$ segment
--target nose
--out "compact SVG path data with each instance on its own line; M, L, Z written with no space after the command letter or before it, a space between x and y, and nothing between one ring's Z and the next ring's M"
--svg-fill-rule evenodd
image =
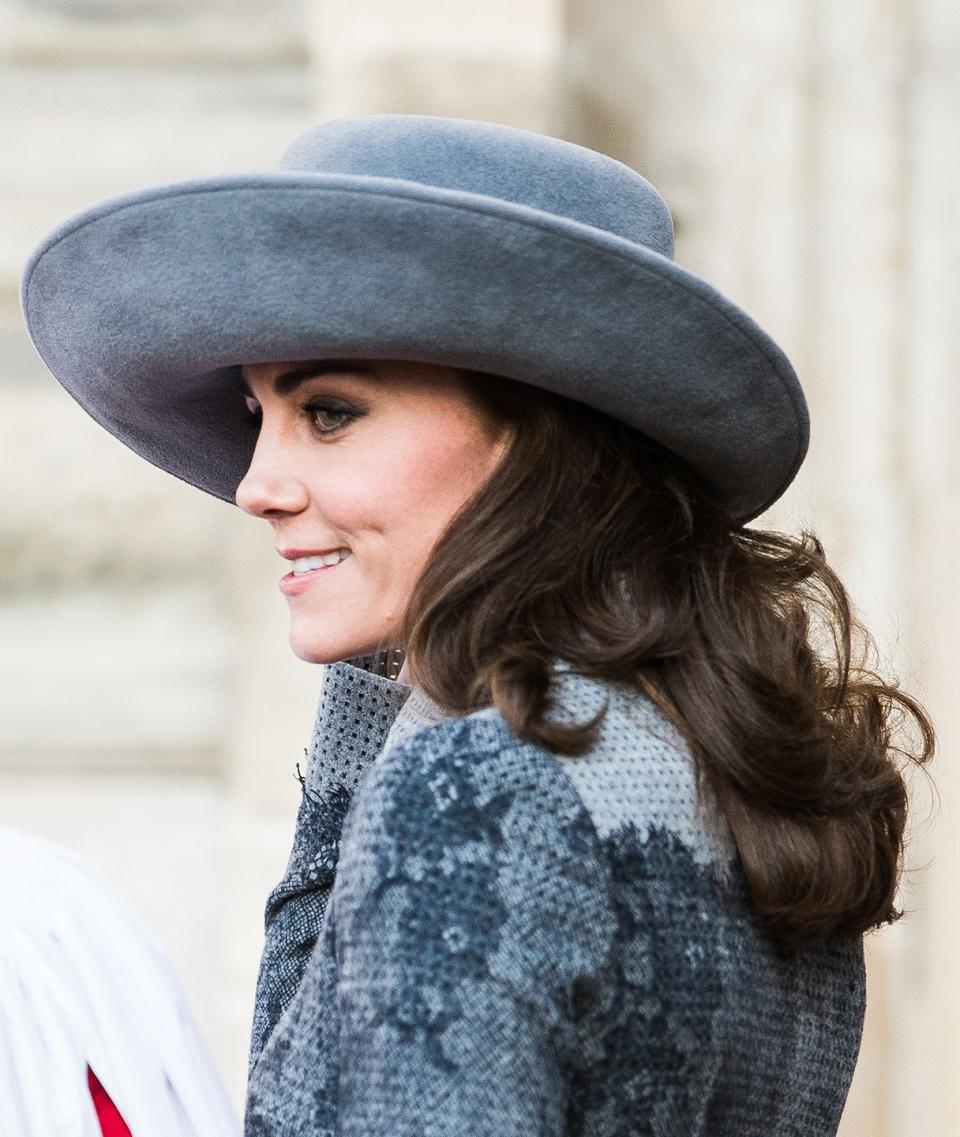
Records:
M236 504L251 515L267 518L277 514L299 512L307 507L307 490L302 480L296 475L289 450L280 439L270 442L266 433L261 428L250 464L235 493Z

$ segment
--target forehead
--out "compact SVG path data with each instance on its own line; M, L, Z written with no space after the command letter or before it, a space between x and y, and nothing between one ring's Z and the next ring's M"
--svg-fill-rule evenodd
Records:
M315 360L242 365L239 383L240 390L249 395L253 395L251 383L268 382L276 395L282 396L290 393L306 380L333 374L375 377L376 370L373 364L361 360L323 359Z
M375 383L380 391L394 390L404 398L414 397L428 399L432 412L441 409L459 416L465 410L479 421L485 433L497 439L506 426L501 416L494 413L468 378L476 373L458 367L413 361L325 358L302 361L283 361L241 365L237 386L245 395L257 398L250 384L268 384L278 397L286 396L308 381L326 375L355 378Z

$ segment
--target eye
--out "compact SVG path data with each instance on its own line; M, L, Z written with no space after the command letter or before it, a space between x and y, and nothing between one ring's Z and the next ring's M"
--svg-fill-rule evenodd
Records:
M330 435L343 429L362 413L335 400L315 399L302 406L301 410L308 415L317 434L322 435ZM262 417L261 408L255 399L245 395L246 412L243 416L244 423L255 430L260 428Z
M357 412L343 405L323 400L314 400L304 405L303 411L311 416L315 428L318 434L332 434L344 428L354 419L358 417ZM326 416L327 425L325 429L321 424L324 420L321 416ZM329 425L331 419L338 420L333 425Z

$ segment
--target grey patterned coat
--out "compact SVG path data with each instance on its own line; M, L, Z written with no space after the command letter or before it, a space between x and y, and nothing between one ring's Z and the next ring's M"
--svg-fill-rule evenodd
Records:
M779 961L753 913L728 831L709 802L697 802L689 750L670 723L636 690L568 673L558 662L559 717L584 718L611 699L599 743L582 758L564 758L518 739L495 709L439 720L420 691L372 674L356 661L327 666L289 865L266 905L266 941L257 988L244 1137L824 1137L835 1134L860 1045L865 995L862 942L858 937L810 949L789 966Z

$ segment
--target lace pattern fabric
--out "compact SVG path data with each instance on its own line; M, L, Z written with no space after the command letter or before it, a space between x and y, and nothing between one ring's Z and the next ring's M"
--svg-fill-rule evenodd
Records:
M252 1061L245 1125L246 1137L291 1134L481 1137L492 1132L527 1137L756 1137L824 1137L835 1134L859 1046L864 1006L863 956L860 938L815 946L789 964L779 960L754 913L732 847L717 819L697 802L692 763L680 738L654 706L635 692L568 673L557 687L564 712L585 719L609 696L608 717L596 748L582 758L566 759L517 738L493 707L461 718L402 716L409 692L339 664L317 721L328 757L306 783L325 789L333 810L306 815L290 861L298 883L287 902L308 914L299 925L268 909L259 1057ZM268 958L283 958L293 926L296 964L272 987ZM369 749L336 751L356 731ZM317 880L302 873L319 858Z

